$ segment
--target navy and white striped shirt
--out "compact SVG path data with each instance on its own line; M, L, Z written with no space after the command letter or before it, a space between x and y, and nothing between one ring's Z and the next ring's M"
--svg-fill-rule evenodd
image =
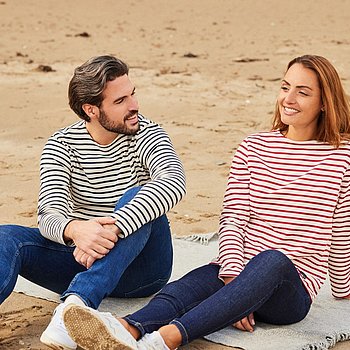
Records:
M79 121L72 125L58 131L50 137L45 146L42 154L40 166L40 189L38 205L38 223L41 234L51 240L64 244L63 234L66 226L72 219L87 220L94 217L111 216L117 218L117 224L124 236L128 236L146 223L164 214L178 203L185 194L185 176L182 164L175 152L169 137L159 125L139 115L140 130L134 135L119 135L110 145L100 145L92 139L86 128L85 121ZM143 186L131 202L114 212L115 205L119 198L131 187Z

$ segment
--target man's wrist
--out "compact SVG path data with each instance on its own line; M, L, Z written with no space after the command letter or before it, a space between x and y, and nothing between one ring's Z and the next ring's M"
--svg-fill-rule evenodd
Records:
M71 220L66 226L64 230L63 237L64 240L67 244L73 241L74 241L74 226L77 220Z

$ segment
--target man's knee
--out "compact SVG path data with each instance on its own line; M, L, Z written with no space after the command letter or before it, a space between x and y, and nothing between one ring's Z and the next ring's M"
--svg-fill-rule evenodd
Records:
M122 195L116 204L115 209L115 210L119 209L132 200L142 187L143 186L137 186L129 189Z

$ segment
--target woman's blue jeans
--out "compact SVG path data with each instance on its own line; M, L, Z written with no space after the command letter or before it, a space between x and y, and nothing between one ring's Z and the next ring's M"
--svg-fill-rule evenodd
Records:
M167 285L142 309L126 317L126 321L137 328L142 335L158 330L162 325L173 324L177 326L182 336L182 345L221 329L238 321L254 312L255 320L277 325L294 323L303 319L307 314L311 305L311 298L304 287L297 271L291 260L282 253L275 250L267 250L254 257L240 274L230 283L226 285L218 278L219 266L211 264L200 267L190 272L180 279Z
M10 295L15 285L18 274L34 283L60 294L62 299L71 294L77 295L84 300L87 305L96 309L105 297L143 297L151 295L160 290L170 278L173 260L173 251L169 224L167 219L164 215L145 225L124 239L119 239L114 248L103 258L94 262L91 268L87 269L75 261L73 254L74 247L70 247L48 240L41 235L38 229L14 225L0 225L0 304ZM127 191L117 203L116 208L120 208L131 200L140 188L136 187Z

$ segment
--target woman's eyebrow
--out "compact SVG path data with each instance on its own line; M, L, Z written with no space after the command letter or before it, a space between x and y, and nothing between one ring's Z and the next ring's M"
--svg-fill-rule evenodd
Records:
M311 90L312 90L312 88L306 85L298 85L296 86L297 88L306 89L304 88ZM290 86L291 84L287 81L284 79L283 78L282 83L284 83Z

